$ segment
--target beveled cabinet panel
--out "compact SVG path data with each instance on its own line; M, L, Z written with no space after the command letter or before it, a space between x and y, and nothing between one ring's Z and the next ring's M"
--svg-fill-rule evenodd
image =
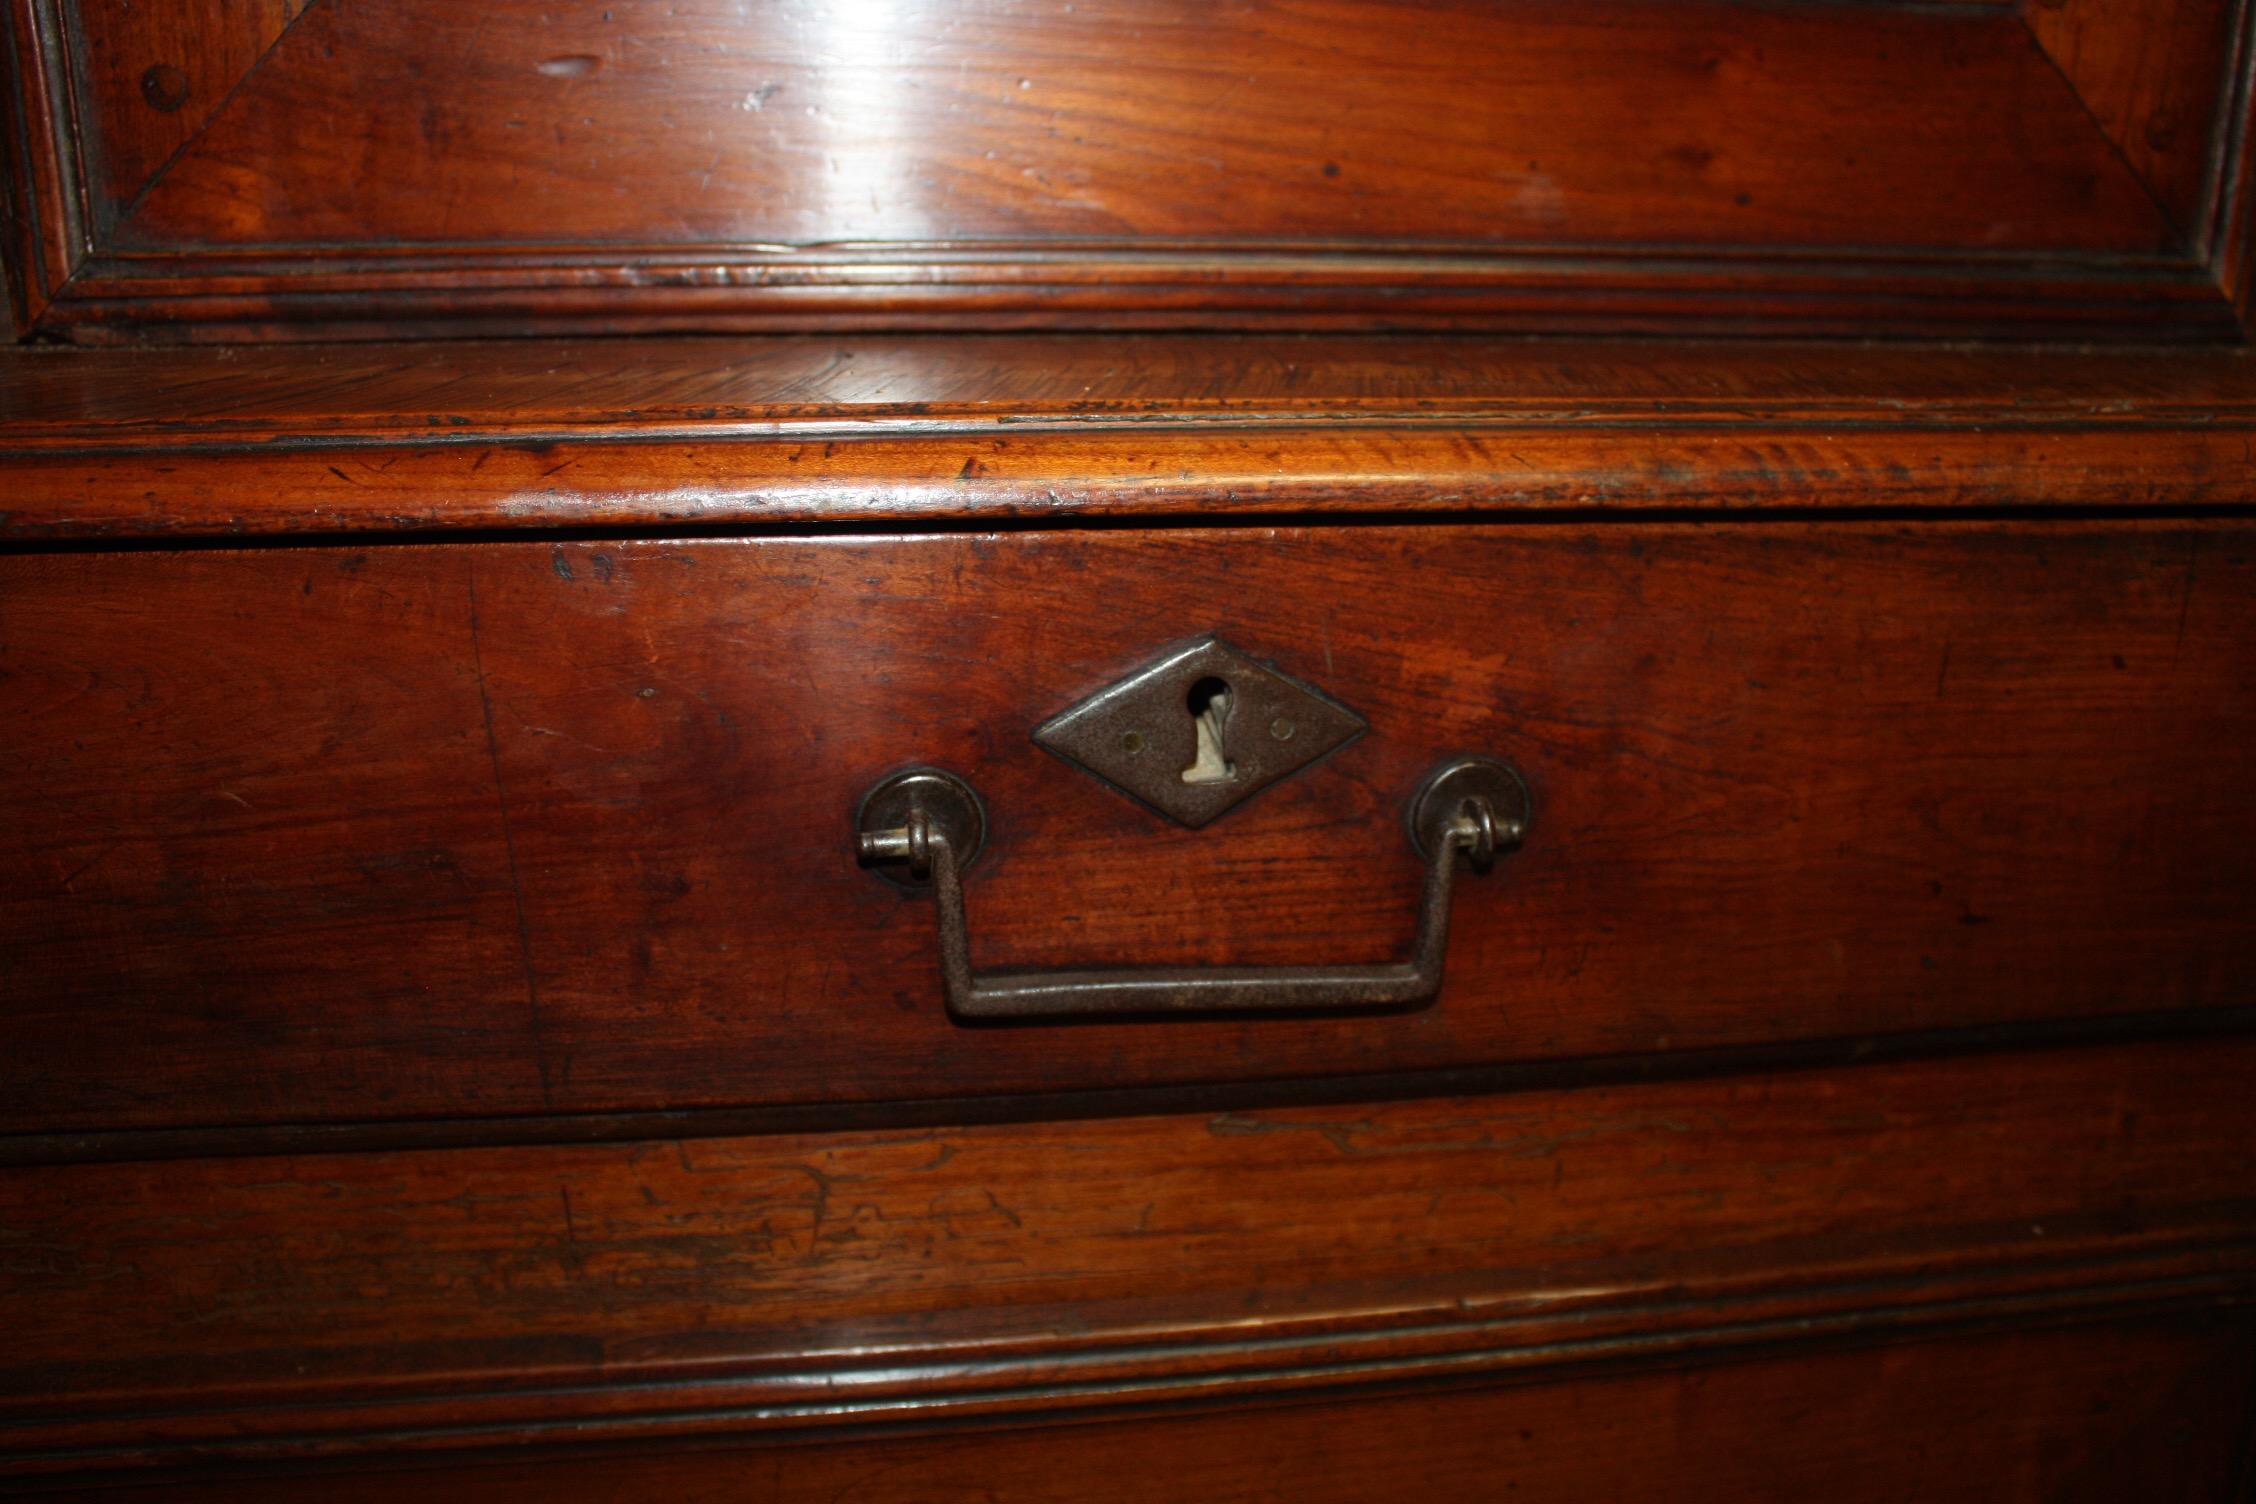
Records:
M0 794L0 1101L12 1132L868 1102L1422 1070L2231 1007L2248 997L2253 851L2244 750L2256 737L2256 584L2241 523L2099 521L1179 529L22 555L0 565L0 710L15 728ZM1440 1002L1405 1014L970 1029L941 1009L931 902L855 865L851 806L880 774L923 761L967 775L988 803L990 845L966 883L977 966L1348 963L1403 952L1420 868L1403 834L1403 801L1438 758L1467 751L1509 758L1533 789L1527 846L1461 887ZM1163 820L1035 745L1034 726L1178 640L1211 630L1365 717L1366 735L1197 831Z
M21 127L15 169L19 321L78 339L450 330L1191 323L2127 334L2137 338L2233 338L2236 0L2055 0L2047 5L1746 3L1735 0L1280 0L1060 5L1041 0L620 0L603 7L436 0L11 0Z

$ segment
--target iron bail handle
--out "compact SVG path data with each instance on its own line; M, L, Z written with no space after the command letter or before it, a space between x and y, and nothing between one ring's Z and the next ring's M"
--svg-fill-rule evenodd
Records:
M1479 873L1523 840L1530 812L1526 785L1514 768L1492 758L1462 758L1441 764L1422 781L1410 805L1408 828L1413 845L1427 861L1416 936L1407 960L1369 965L1083 969L977 973L971 966L961 871L975 859L985 837L985 810L963 779L936 768L915 768L891 775L872 788L859 806L857 852L862 865L895 868L911 882L930 884L936 900L943 989L950 1014L965 1022L1415 1008L1433 1001L1442 983L1455 871L1460 858Z

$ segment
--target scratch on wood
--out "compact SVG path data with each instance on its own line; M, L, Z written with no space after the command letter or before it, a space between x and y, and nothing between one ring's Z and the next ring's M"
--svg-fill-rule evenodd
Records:
M465 561L474 677L480 705L497 803L498 820L514 906L515 920L526 990L534 1057L544 1104L553 1102L553 1090L526 906L514 840L489 691L482 658L482 648L474 558Z
M2194 592L2197 569L2197 557L2201 540L2200 534L2196 532L2188 535L2187 554L2173 650L2173 664L2175 663L2184 643L2192 596Z

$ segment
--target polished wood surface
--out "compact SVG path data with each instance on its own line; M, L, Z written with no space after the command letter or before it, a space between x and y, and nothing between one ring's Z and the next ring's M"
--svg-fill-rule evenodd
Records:
M0 351L0 538L63 540L665 525L680 528L1110 517L1682 510L2153 508L2245 504L2256 482L2256 367L2243 351L2122 353L1812 344L1647 343L1411 337L1106 335L530 341L230 350Z
M521 1441L657 1445L703 1438L854 1438L881 1424L995 1426L1094 1418L1130 1407L1313 1400L1383 1384L1553 1381L1606 1369L1783 1353L1777 1366L1646 1379L1650 1402L1694 1406L1634 1455L1733 1477L1729 1441L1804 1457L1820 1478L1894 1439L1897 1489L1949 1488L1936 1457L1987 1448L1977 1480L2021 1498L2106 1465L2189 1489L2229 1468L2232 1428L2251 1395L2249 1331L2221 1309L2251 1294L2256 1214L2243 1148L2256 1134L2246 1041L2076 1050L1713 1081L1322 1109L840 1135L41 1168L0 1176L11 1338L0 1352L0 1469L20 1478L229 1461L458 1456ZM904 1486L955 1499L975 1450L1076 1464L1060 1482L1110 1497L1103 1432L1010 1442L977 1434L904 1451ZM1404 1455L1384 1416L1535 1413L1604 1436L1609 1387L1514 1399L1422 1399L1372 1413L1359 1467ZM2201 1322L1955 1348L1892 1345L1972 1328L2060 1326L2193 1308ZM1802 1424L1754 1413L1719 1432L1699 1393L1775 1394L1814 1384ZM856 1457L758 1462L738 1497L766 1498L760 1478L846 1478L889 1455L880 1445ZM1297 1435L1319 1412L1178 1423L1251 1440ZM1513 1454L1560 1486L1587 1462L1556 1436ZM1218 1456L1183 1456L1171 1498L1210 1467L1242 1489L1262 1486ZM656 1475L690 1478L721 1465L680 1459ZM996 1485L1015 1499L1020 1466L1003 1464Z
M7 450L98 444L141 450L369 436L580 437L599 432L682 439L763 422L985 418L1144 419L1303 416L1310 420L1421 415L1458 422L1502 414L1559 424L1665 425L1673 420L1751 427L1773 419L1904 427L2112 424L2139 431L2174 423L2247 423L2256 408L2256 356L2245 350L2047 348L1842 341L1604 340L1453 335L919 334L453 342L113 350L0 349L0 440Z
M66 1499L702 1501L2238 1500L2256 1484L2256 355L2256 46L2249 0L606 0L0 0L0 1324L0 1495ZM907 764L948 766L986 799L954 970L1367 965L1405 953L1423 877L1405 807L1429 770L1472 753L1509 759L1533 793L1524 846L1457 881L1440 999L1422 1009L966 1026L945 1011L935 901L856 863L856 801ZM1365 733L1191 831L1034 742L1058 711L1208 633L1344 703ZM1133 741L1170 791L1208 689L1184 680ZM1251 785L1244 737L1320 739L1251 699L1205 726Z
M1001 1498L1035 1504L1177 1503L1186 1489L1227 1504L1347 1504L1453 1498L1586 1504L1591 1498L1895 1504L1906 1498L1986 1504L2113 1504L2126 1499L2197 1504L2234 1497L2233 1427L2247 1398L2250 1349L2246 1323L2204 1316L2127 1325L1987 1334L1926 1343L1516 1388L1436 1393L1022 1429L783 1447L650 1450L532 1462L491 1459L439 1473L412 1467L234 1476L216 1485L182 1481L46 1497L260 1504L315 1496L342 1504L428 1499L435 1486L503 1504L631 1504L657 1496L693 1504L827 1504L846 1498L892 1504Z
M19 119L14 163L19 322L69 339L620 329L1289 323L1558 329L2100 334L2138 339L2237 337L2226 245L2244 216L2232 109L2243 7L2230 0L2050 0L2045 5L1738 3L1733 0L1331 0L1218 7L1189 0L1065 8L1032 0L736 5L626 0L598 9L428 1L10 0Z
M1 1124L12 1133L849 1103L1367 1074L2235 1008L2248 1002L2256 880L2245 750L2256 738L2256 563L2242 522L1870 522L974 532L910 538L570 541L353 549L23 554L0 563L0 700L12 729L0 859ZM941 1011L931 906L854 865L848 812L879 775L917 761L962 771L989 803L993 840L968 884L978 966L1370 962L1407 945L1421 866L1401 833L1404 802L1438 758L1467 750L1510 758L1534 788L1534 837L1491 878L1461 885L1443 1001L1410 1015L966 1030ZM1199 832L1170 825L1040 749L1032 728L1182 638L1212 630L1365 715L1370 734Z

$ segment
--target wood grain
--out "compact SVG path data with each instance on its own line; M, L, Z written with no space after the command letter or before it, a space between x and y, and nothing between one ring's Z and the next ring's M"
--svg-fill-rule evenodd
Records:
M691 1504L856 1500L898 1504L1001 1498L1044 1504L1181 1500L1187 1490L1219 1504L1350 1504L1449 1497L1580 1504L1593 1498L1894 1504L1905 1497L1984 1504L2109 1504L2125 1498L2193 1503L2230 1497L2236 1475L2231 1432L2248 1390L2247 1325L2200 1319L2155 1326L2033 1332L1526 1388L1471 1391L979 1434L881 1439L815 1446L691 1449L467 1466L245 1476L101 1492L91 1497L231 1504L320 1496L344 1504L427 1499L436 1488L506 1504L625 1504L658 1496Z
M12 728L0 790L3 1122L17 1132L844 1103L1353 1075L2235 1007L2248 997L2256 618L2248 529L2237 523L1860 523L1139 531L17 556L0 565L0 696ZM989 802L994 842L969 881L975 961L983 967L1368 961L1407 944L1419 867L1401 832L1401 803L1437 758L1468 749L1510 757L1535 788L1535 837L1492 878L1463 885L1443 1002L1414 1016L967 1031L940 1012L931 905L853 866L846 813L879 774L919 760L963 770ZM1367 716L1369 736L1198 833L1169 826L1036 748L1030 728L1185 635L1212 629Z
M53 9L27 0L14 0L6 6L6 96L13 110L0 129L7 172L0 199L7 218L7 255L0 260L10 294L12 335L28 338L51 301L95 249L78 152L82 127L70 104L69 52Z
M305 0L163 0L80 0L68 12L88 94L84 109L100 123L97 198L110 222L130 213L142 193L194 140L278 40Z
M1888 7L1744 7L1705 0L1402 4L1373 0L1218 8L1180 0L1069 12L1024 0L853 8L619 0L606 11L555 11L538 27L527 4L463 8L436 0L326 0L308 15L121 226L124 247L565 243L952 243L1064 240L1819 246L1903 250L2006 244L2022 250L2157 253L2174 248L2165 221L2009 17ZM1868 191L1843 193L1845 166Z
M0 537L58 539L594 526L714 526L1086 516L1551 512L1559 510L2243 506L2256 488L2256 384L2244 353L2175 354L1424 338L1009 335L413 345L244 351L18 352L0 361Z
M1804 422L1831 427L1945 428L2243 426L2256 419L2256 358L2246 351L2034 349L1851 342L1637 341L1424 336L1010 333L605 340L395 341L381 347L287 345L261 349L151 348L117 352L35 348L0 351L0 453L107 445L142 452L391 436L418 439L724 433L751 423L1070 418L1083 420L1429 418L1468 422L1514 415L1551 425Z
M213 9L202 0L94 0L65 23L48 0L13 0L87 82L20 73L26 114L64 120L26 145L18 178L64 180L88 159L79 194L95 234L19 291L45 333L86 340L609 330L1154 323L2018 334L2227 339L2234 331L2197 211L2237 169L2218 62L2233 23L2230 0L2069 7L2031 22L2002 5L1745 5L1726 0L1329 1L1216 7L1183 0L1067 11L1031 0L854 7L628 0L601 10L363 0ZM68 207L34 192L18 216L36 223Z
M7 0L0 138L14 337L101 343L337 339L382 347L0 354L0 1492L152 1498L1462 1498L2219 1499L2251 1488L2256 1292L2256 798L2256 379L2232 341L2249 280L2249 7L2237 0L1828 5L1707 0L1148 0L1079 8L1043 0L618 0L607 9L424 0ZM871 780L912 760L952 765L987 795L993 840L969 878L979 966L1366 962L1405 944L1417 880L1401 804L1427 767L1465 751L1510 757L1535 790L1527 849L1461 888L1443 999L1420 1013L964 1029L940 1009L931 903L852 864L849 811ZM1032 726L1181 638L1210 631L1343 699L1371 733L1197 833L1167 825L1031 744ZM1505 340L1496 331L2092 337L2139 351ZM821 336L606 343L587 336L749 330Z
M2215 270L2217 284L2231 303L2245 331L2256 324L2256 276L2256 228L2245 211L2256 202L2256 157L2242 150L2229 153L2219 162L2206 206L2205 225L2208 262ZM2234 84L2220 117L2227 139L2247 143L2256 124L2256 96L2242 80L2256 55L2256 39L2245 10L2230 41L2230 64Z
M1986 1328L2074 1323L2244 1301L2251 1290L2256 1214L2239 1147L2256 1131L2243 1042L2164 1045L1382 1106L847 1135L19 1169L0 1178L0 1222L11 1250L0 1288L12 1335L0 1360L0 1468L24 1477L205 1462L470 1452L510 1442L678 1442L700 1437L855 1435L878 1423L1014 1425L1165 1404L1313 1397L1375 1383L1551 1380L1612 1367L1787 1351L1785 1383L1823 1348ZM2112 1377L2113 1425L2177 1413L2194 1476L2207 1476L2247 1388L2247 1332L2210 1317L2204 1341L2166 1324L2076 1341ZM2026 1448L2072 1440L2041 1371L1945 1425L1937 1445L2033 1403ZM1846 1384L1880 1384L1904 1362L1951 1386L2007 1370L1904 1353L1813 1364ZM1862 1444L1851 1389L1833 1401L1810 1465ZM2180 1365L2240 1376L2201 1405L2169 1375ZM1998 1344L1996 1362L2026 1364L2062 1343L2033 1337ZM1697 1436L1664 1430L1655 1455L1704 1456ZM1708 1379L1652 1380L1687 1402ZM1527 1459L1576 1466L1556 1442ZM1810 1428L1749 1417L1762 1435Z
M2231 62L2235 7L2210 0L2037 0L2019 12L2040 47L2058 67L2088 111L2173 224L2189 232L2199 229L2205 196L2216 190L2212 136L2232 81Z

